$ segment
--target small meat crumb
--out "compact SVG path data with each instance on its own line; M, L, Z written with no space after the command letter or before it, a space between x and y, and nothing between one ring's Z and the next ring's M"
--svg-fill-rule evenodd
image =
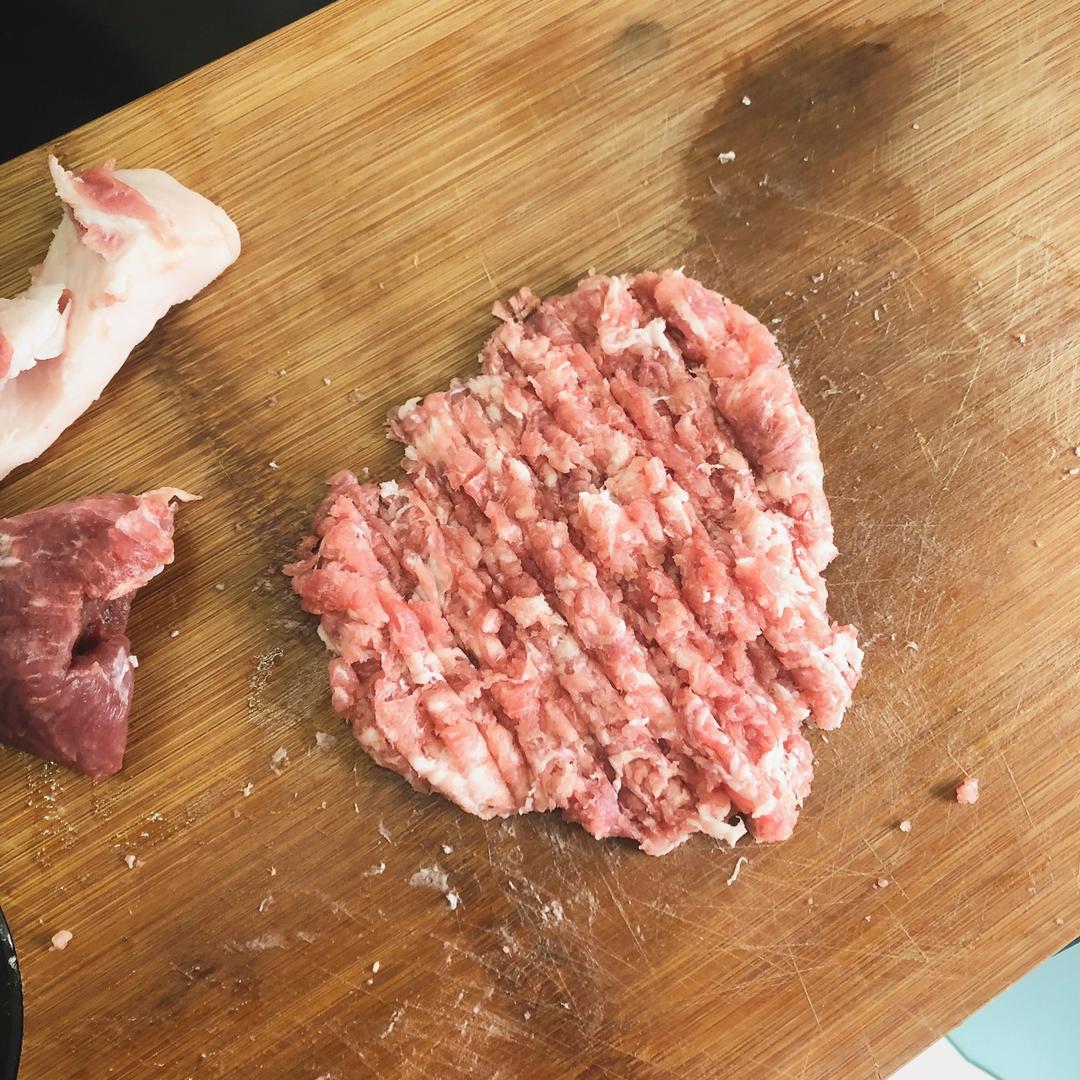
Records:
M371 965L371 970L373 974L377 974L381 967L381 962L377 960Z
M817 273L811 275L811 282L814 284L819 284L825 280L825 273Z
M377 826L377 832L383 840L389 843L392 842L391 835L389 831L381 820L380 820Z
M169 634L170 638L175 639L180 635L180 628L173 628Z
M875 884L877 889L884 889L889 887L890 883L889 879L883 877L878 879Z
M975 778L967 777L957 786L955 795L957 803L961 805L971 805L978 801L979 795L979 781Z
M275 460L270 460L268 463L268 468L275 470L281 468Z
M455 892L451 891L446 893L446 899L452 912L457 910L460 901L458 896Z
M409 886L431 888L444 893L448 890L448 880L445 872L437 863L431 866L421 868L409 877Z
M126 865L129 870L134 869L137 863L137 856L132 853L126 853L123 858Z
M875 322L880 322L881 318L881 312L879 308L875 308L873 311L873 318Z
M254 787L253 783L249 782L242 788L242 793L244 797L249 797L253 793Z
M1021 345L1025 345L1027 341L1027 337L1026 333L1021 332L1016 335L1016 341Z
M60 930L53 935L51 939L51 949L58 951L64 950L73 938L72 932L68 930Z
M441 845L443 853L447 855L452 854L454 850L452 846L448 844Z
M214 586L214 590L221 592L225 591L226 587L225 582L217 582Z
M336 737L326 732L318 731L315 736L316 745L318 749L328 749L334 746L336 742Z
M745 106L750 106L752 102L750 96L744 95L741 99L741 104ZM526 1014L526 1018L529 1016Z
M328 376L324 376L322 381L325 386L330 386L332 383L332 379Z
M289 763L289 757L286 747L279 747L271 757L271 769L278 776Z
M277 875L276 867L270 866L268 871L270 876L272 877Z
M732 150L722 152L717 155L717 160L724 165L732 162L736 159L736 153Z
M904 833L910 833L912 829L912 823L908 818L900 822L898 826L899 830Z

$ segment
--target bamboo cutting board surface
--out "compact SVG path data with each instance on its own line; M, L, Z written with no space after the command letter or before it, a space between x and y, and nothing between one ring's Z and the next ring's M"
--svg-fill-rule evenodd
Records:
M180 511L176 562L137 598L129 631L140 659L126 769L97 784L8 751L0 752L0 899L20 945L27 1000L26 1080L55 1077L882 1077L1077 933L1080 916L1077 507L1078 349L1078 9L1056 1L724 2L428 2L340 3L56 142L66 164L158 165L222 204L239 224L245 251L221 281L161 323L91 410L44 457L0 486L0 516L96 490L180 485L205 497ZM842 554L829 572L835 617L857 623L868 646L865 677L843 730L814 740L819 773L797 835L785 845L724 850L700 838L660 861L545 817L481 824L370 764L329 712L323 650L277 569L308 524L325 476L344 465L388 479L397 456L380 423L388 407L472 370L496 300L524 284L552 293L586 274L680 265L772 323L819 428ZM40 151L0 167L0 295L20 290L58 218ZM408 879L438 863L461 905ZM977 807L957 807L951 789L969 771L983 782ZM59 928L75 935L64 953L47 949ZM276 774L270 757L283 746L290 762Z

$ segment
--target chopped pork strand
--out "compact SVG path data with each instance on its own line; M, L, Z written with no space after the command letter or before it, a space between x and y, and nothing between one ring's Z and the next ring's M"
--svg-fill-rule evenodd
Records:
M501 322L482 352L482 372L448 391L410 400L389 415L390 433L404 444L403 475L377 486L338 472L288 575L328 647L331 703L369 755L423 792L437 791L480 818L557 809L598 837L628 836L650 854L663 854L698 832L733 845L748 829L761 841L787 838L810 789L814 758L803 725L835 729L846 711L863 659L854 628L830 622L822 571L836 553L816 434L771 333L747 312L677 271L623 278L591 277L571 293L542 302L527 289L493 310Z
M0 300L0 480L16 467L36 458L97 399L131 352L173 305L190 300L236 259L240 248L238 230L223 210L162 172L152 169L114 170L111 163L79 174L65 170L52 155L48 164L65 211L43 263L33 271L31 287L12 300Z

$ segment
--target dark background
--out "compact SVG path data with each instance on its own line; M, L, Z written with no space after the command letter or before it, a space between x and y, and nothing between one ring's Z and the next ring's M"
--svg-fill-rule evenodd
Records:
M17 30L9 23L0 71L0 91L9 106L0 125L0 162L34 147L169 82L326 4L327 0L96 0L76 4L70 0L52 0L48 3L21 4Z

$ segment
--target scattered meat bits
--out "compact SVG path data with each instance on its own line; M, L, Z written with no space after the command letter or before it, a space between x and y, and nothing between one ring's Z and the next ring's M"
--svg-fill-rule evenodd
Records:
M955 795L957 803L964 805L973 805L979 799L979 781L975 778L967 777L957 786Z
M908 818L900 822L898 826L899 830L904 833L910 833L912 830L912 822Z
M65 949L73 938L72 932L68 930L60 930L53 935L51 939L51 950L61 951Z
M389 430L405 447L403 478L376 485L339 473L288 573L305 609L321 617L319 634L334 654L328 669L332 704L373 760L484 818L559 809L597 837L630 836L649 854L663 855L697 832L732 843L748 828L766 842L789 837L811 784L813 755L802 724L831 730L840 724L862 665L854 628L830 623L821 573L836 553L815 430L771 333L746 311L677 271L620 278L593 277L572 293L542 302L527 289L495 307L502 324L482 351L482 374L393 410Z

